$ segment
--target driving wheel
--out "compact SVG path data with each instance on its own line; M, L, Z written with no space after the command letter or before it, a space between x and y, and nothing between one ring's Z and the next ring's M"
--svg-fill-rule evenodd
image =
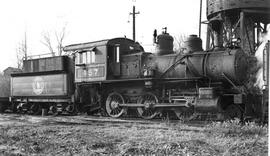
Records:
M155 105L158 103L158 98L152 93L147 93L143 95L139 98L137 103L139 104L143 104L145 106L141 107L138 107L137 110L139 116L145 119L153 119L158 113L158 112L154 106Z
M125 108L119 106L119 104L124 104L124 99L122 95L116 92L112 92L114 93L110 93L107 98L106 103L106 111L108 115L114 118L118 118L119 117L125 112Z

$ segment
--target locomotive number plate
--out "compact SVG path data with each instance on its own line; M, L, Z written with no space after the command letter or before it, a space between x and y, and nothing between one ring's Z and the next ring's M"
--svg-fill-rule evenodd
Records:
M104 66L98 66L94 67L80 68L77 69L76 74L77 74L76 77L79 78L89 78L104 77L104 75L105 71Z
M88 68L87 73L87 77L103 77L104 75L104 67L90 67L92 68Z

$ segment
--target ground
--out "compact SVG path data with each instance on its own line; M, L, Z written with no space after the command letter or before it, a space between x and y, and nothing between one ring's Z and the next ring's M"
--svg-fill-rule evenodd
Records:
M260 126L252 122L244 124L240 124L238 120L234 120L225 122L201 123L195 123L189 124L178 121L147 121L147 122L128 120L113 120L105 118L101 122L99 117L90 117L85 115L77 116L64 116L58 117L48 116L44 117L38 116L7 114L0 114L0 155L181 155L186 156L199 155L219 155L223 156L238 155L256 155L260 156L267 155L268 151L268 125Z

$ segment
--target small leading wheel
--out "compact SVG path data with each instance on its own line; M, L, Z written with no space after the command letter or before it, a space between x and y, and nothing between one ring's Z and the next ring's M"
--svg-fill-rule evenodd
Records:
M66 107L66 111L71 115L76 115L77 113L77 108L75 104L70 104Z
M106 103L106 110L107 114L111 117L116 118L120 117L125 111L125 108L120 107L119 104L124 104L124 99L121 94L120 94L116 92L112 92L114 93L110 93L107 98Z
M58 115L59 111L58 113L57 108L55 104L52 104L49 108L49 113L53 115L54 116Z
M34 104L31 104L29 111L30 111L29 114L33 115L37 115L41 114L42 110L41 106L39 105L41 104L37 104L33 103Z
M179 120L184 121L189 121L193 118L194 114L194 110L193 107L190 107L186 108L188 107L185 107L181 108L177 108L174 110L175 114Z
M158 114L159 114L157 110L155 109L157 108L153 108L154 105L158 103L158 98L152 93L147 93L143 95L139 98L137 103L139 104L143 104L144 106L145 107L141 107L137 108L138 115L143 118L146 119L152 119Z
M228 106L225 108L225 112L224 116L225 114L225 119L232 119L237 118L241 120L242 118L242 111L240 106L236 104L232 104Z

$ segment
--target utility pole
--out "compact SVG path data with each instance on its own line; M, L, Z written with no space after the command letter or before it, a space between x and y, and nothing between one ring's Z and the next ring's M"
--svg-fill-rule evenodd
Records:
M135 6L133 4L133 12L129 14L133 16L133 40L136 41L136 27L135 22L136 18L136 14L140 14L140 12L136 12L135 10Z
M202 0L200 0L200 9L199 22L199 37L201 37L201 24L202 10Z

